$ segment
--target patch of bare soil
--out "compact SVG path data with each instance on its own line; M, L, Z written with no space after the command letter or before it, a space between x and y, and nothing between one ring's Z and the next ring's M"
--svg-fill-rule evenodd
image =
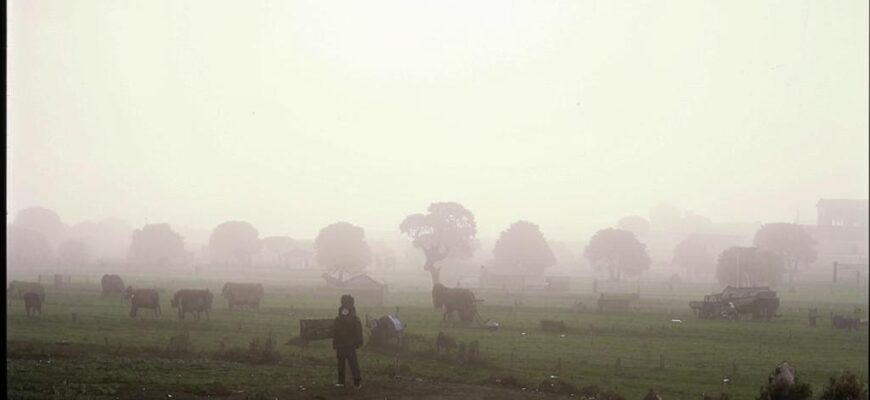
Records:
M506 388L494 386L451 383L398 379L374 382L366 382L363 388L359 390L350 385L343 388L325 387L288 387L269 394L253 393L235 393L224 396L211 395L207 396L186 393L154 392L126 393L124 398L139 399L159 399L200 400L206 398L216 398L230 400L331 400L335 399L408 400L516 400L572 398L568 396L537 392L530 388L526 390Z

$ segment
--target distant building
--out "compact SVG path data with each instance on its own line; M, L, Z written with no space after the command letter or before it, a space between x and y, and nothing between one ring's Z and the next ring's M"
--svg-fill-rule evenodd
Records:
M820 199L817 204L817 227L868 228L868 207L870 204L867 200L843 199Z
M382 306L383 302L384 294L387 288L385 284L376 280L364 273L358 274L345 279L344 275L350 273L344 270L340 270L333 273L324 273L322 276L330 288L337 294L350 294L354 296L358 304L363 304L371 306Z
M816 241L817 265L830 266L833 262L866 264L868 259L868 209L870 205L869 200L845 199L820 199L817 204L817 226L808 226L807 229Z

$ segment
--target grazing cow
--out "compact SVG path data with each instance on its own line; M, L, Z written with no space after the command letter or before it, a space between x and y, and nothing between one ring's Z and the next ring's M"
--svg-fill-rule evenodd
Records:
M213 294L207 289L203 290L187 289L181 289L176 292L171 302L172 307L178 309L179 315L179 319L184 319L186 313L192 313L199 321L201 313L205 313L208 320L209 318L209 312L213 299Z
M433 304L436 308L440 308L444 309L444 315L441 321L445 321L449 318L452 319L452 315L455 311L463 322L470 322L476 319L481 320L475 305L477 301L473 293L469 289L455 288L449 288L437 282L433 287Z
M858 330L860 325L860 320L857 318L852 318L846 317L839 315L835 315L831 317L832 324L832 328L840 329L844 329L851 330L851 329Z
M26 311L27 316L35 315L38 312L41 316L41 310L42 298L38 293L28 292L23 295Z
M40 300L44 302L45 296L45 290L41 283L33 282L11 281L7 295L12 299L23 299L25 294L30 293L34 293L40 296Z
M154 310L155 317L159 316L160 312L159 293L153 289L134 289L129 285L125 292L125 298L131 300L131 306L130 317L136 317L139 308L148 308Z
M264 289L261 283L240 283L228 282L223 286L222 295L227 299L230 310L237 306L249 306L258 311L261 300L264 296Z
M102 291L101 296L113 295L123 295L125 286L123 281L121 277L117 275L111 275L107 274L102 277L101 281Z
M451 350L455 349L457 347L455 339L447 335L440 331L435 341L436 349L436 353L441 354L443 350L445 353L449 354Z

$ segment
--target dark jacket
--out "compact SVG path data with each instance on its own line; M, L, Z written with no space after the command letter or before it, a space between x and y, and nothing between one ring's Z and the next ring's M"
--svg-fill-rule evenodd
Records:
M333 349L344 348L351 348L356 349L363 345L363 335L361 321L356 315L355 310L352 306L348 307L342 306L339 310L339 316L335 318L333 338ZM341 311L345 309L349 311L347 315L343 315Z

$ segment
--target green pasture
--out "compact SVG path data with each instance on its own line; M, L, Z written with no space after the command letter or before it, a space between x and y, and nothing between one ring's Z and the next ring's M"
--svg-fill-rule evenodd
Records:
M482 317L500 323L498 331L488 331L479 326L442 326L440 312L432 307L430 292L393 290L387 293L382 307L358 303L360 318L397 312L408 329L407 347L399 353L362 349L360 357L364 377L371 391L395 373L410 378L445 382L493 384L495 378L514 377L530 390L553 374L580 388L591 384L620 393L630 399L640 399L651 388L667 399L700 399L702 394L717 395L724 389L734 399L753 399L775 364L788 359L796 368L799 377L819 392L829 376L849 368L867 379L868 331L865 325L858 331L833 330L830 326L829 311L852 316L855 305L861 307L861 318L867 318L867 292L859 288L803 285L794 293L780 291L782 316L772 321L709 321L693 318L687 302L709 293L709 285L682 285L671 291L665 284L640 286L641 304L635 313L603 315L595 312L595 295L588 289L567 293L487 291L476 290ZM129 308L116 298L100 298L98 283L77 283L63 289L48 288L42 317L27 317L20 299L7 306L7 384L10 398L63 398L70 393L83 393L79 397L125 398L135 392L178 391L206 396L245 394L251 397L291 390L301 393L328 389L334 381L334 355L329 341L313 342L305 348L284 344L299 333L299 319L334 317L338 304L338 294L317 288L268 285L260 312L230 311L220 295L221 281L141 279L136 284L161 288L162 317L154 318L149 310L141 310L138 319L128 317ZM168 302L175 289L181 287L209 287L217 294L209 320L180 320ZM482 361L465 364L452 357L433 354L434 340L440 330L462 342L479 341ZM271 332L279 358L268 362L229 356L246 352L255 338L264 343ZM187 332L193 351L183 353L169 348L170 338ZM541 331L541 319L563 320L569 330L563 334ZM824 315L817 328L807 326L807 308L817 306ZM571 313L571 306L579 300L588 307L586 311ZM522 304L511 312L515 301Z

